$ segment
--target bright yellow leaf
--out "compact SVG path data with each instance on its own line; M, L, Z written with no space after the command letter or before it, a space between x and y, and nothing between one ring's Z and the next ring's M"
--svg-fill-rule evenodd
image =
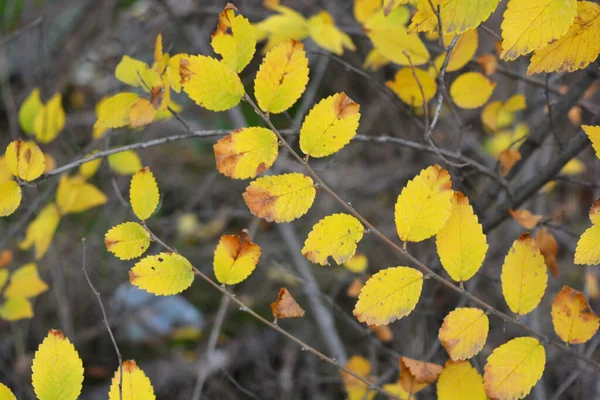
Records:
M375 391L370 391L367 385L353 376L343 371L341 373L342 379L347 396L346 400L369 400L373 399L375 395ZM345 367L358 375L368 379L371 371L371 366L368 360L361 356L353 355L346 364Z
M324 157L335 153L345 146L355 136L359 125L360 113L359 114L360 106L342 92L323 99L310 110L303 123L300 132L300 148L306 154L312 157Z
M66 120L65 112L62 106L62 97L60 93L56 93L41 109L36 115L34 122L34 134L37 141L44 144L48 143L55 139L64 128Z
M498 6L499 0L419 0L417 8L417 12L413 17L409 29L413 31L426 32L438 31L438 18L436 14L439 7L443 34L459 34L471 29L478 27L481 23L485 21Z
M117 173L121 175L132 175L144 167L139 156L136 152L132 150L127 151L121 152L110 155L107 157L108 163L111 169Z
M300 173L281 174L283 175L261 177L250 183L243 195L245 201L252 214L265 219L270 222L289 222L302 216L309 210L313 203L316 195L313 180L309 177Z
M56 196L56 202L61 214L64 215L71 213L79 213L104 204L108 201L107 196L95 186L87 182L81 177L76 176L72 177L63 174L60 179Z
M228 2L223 11L220 13L218 26L216 30L213 34L211 44L214 51L222 56L222 63L239 74L251 61L256 49L256 44L255 31L248 20L241 15L235 15L235 6Z
M343 266L349 270L355 273L362 273L367 269L368 265L368 258L363 254L357 253L349 259L344 262Z
M6 162L6 158L4 155L0 155L0 183L2 183L8 181L13 180L14 176L10 170Z
M134 360L127 360L123 362L122 367L118 368L112 379L109 394L109 400L156 400L153 387L150 380L140 368L139 368ZM121 374L122 376L122 388L120 391Z
M189 58L190 56L184 53L180 53L170 57L166 75L171 87L175 92L180 93L182 88L180 72L181 59L185 58ZM174 108L172 105L169 107Z
M84 369L79 355L71 342L65 337L61 331L52 329L47 336L39 346L34 358L32 368L32 382L36 396L40 400L75 400L79 397L82 387Z
M247 127L233 132L218 141L213 147L215 155L217 169L224 175L236 179L242 179L253 178L270 168L275 161L278 155L278 137L269 129L261 127Z
M278 5L270 8L279 13L269 17L258 23L253 25L257 39L258 41L268 38L268 41L264 48L265 52L270 50L276 46L291 39L298 41L305 39L308 35L308 28L306 19L299 13L288 7Z
M8 216L15 212L20 204L22 197L22 192L20 187L17 182L11 180L4 182L0 183L0 217Z
M20 267L11 274L9 283L3 295L7 298L13 298L18 297L33 298L48 290L48 286L40 277L38 273L37 266L35 263L30 263Z
M446 363L442 372L438 378L437 387L437 395L438 400L487 400L482 378L475 368L474 369L468 361L462 361L456 362L449 360Z
M129 114L132 107L140 97L135 93L124 92L107 98L103 98L96 106L96 114L97 120L94 126L94 138L101 137L107 129L111 129L123 127L129 124L130 119Z
M520 56L541 48L564 35L573 21L577 12L577 0L511 0L508 5L503 17L502 27L502 52L499 56L506 60L513 60Z
M536 308L544 294L547 284L548 277L544 258L537 247L534 239L527 234L523 234L514 242L505 259L502 268L501 278L503 295L511 311L518 315L523 315L532 311Z
M358 242L362 239L364 228L361 222L354 217L348 214L334 214L321 219L313 228L309 234L305 242L301 253L312 262L323 265L329 265L328 257L330 257L339 265L347 261L355 254Z
M331 15L326 11L322 10L317 14L308 19L308 29L310 37L316 44L330 52L338 55L342 55L345 49L355 51L356 48L350 37L336 26Z
M438 336L440 341L447 351L451 359L456 361L469 359L481 351L486 342L489 330L489 321L487 316L481 309L475 308L457 308L446 316L439 332Z
M484 374L484 385L486 393L490 398L512 400L521 399L525 397L542 376L545 367L546 359L544 347L537 339L530 337L518 337L496 348L488 358Z
M129 260L141 256L149 247L151 239L150 235L144 227L135 222L125 222L110 229L105 236L105 243L107 250L114 254L118 258L122 260Z
M466 109L472 109L480 107L486 103L493 93L496 85L496 83L491 81L482 74L475 72L467 72L455 79L450 88L450 95L457 106Z
M305 90L309 74L308 63L302 42L290 40L275 47L266 54L254 81L255 96L259 106L263 111L276 114L286 111L299 99Z
M359 321L365 322L369 325L386 325L409 314L415 308L421 293L423 282L423 273L413 268L401 266L381 270L370 278L362 289L353 313Z
M454 47L450 55L450 58L446 68L446 71L450 72L459 70L470 62L473 58L477 50L478 44L478 34L476 29L472 29L461 34ZM443 52L435 60L435 65L438 71L440 71L447 53ZM444 35L444 42L447 47L450 44L455 35Z
M386 16L381 8L365 25L363 29L371 40L376 50L391 61L400 65L408 66L411 65L421 65L427 62L430 57L429 51L417 34L407 32L405 24L410 15L408 11L405 7L396 7L390 14Z
M32 305L30 301L26 298L22 297L16 297L12 298L9 298L0 305L0 318L1 318L7 321L16 321L18 320L32 318L34 314Z
M17 140L12 142L7 146L5 154L5 161L12 174L17 177L26 181L31 181L37 179L45 171L45 158L42 152L34 142L30 141L25 141Z
M600 5L589 1L581 1L577 3L577 15L568 30L566 34L562 36L552 43L536 51L527 70L527 74L550 72L561 72L565 71L572 72L586 67L597 58L600 51L600 40L597 39L600 35Z
M414 107L421 107L432 99L437 91L437 84L434 78L428 72L418 68L413 68L406 67L398 70L396 73L393 81L387 81L386 85L396 93L403 102Z
M194 279L193 267L187 259L176 253L163 253L157 255L147 256L136 263L129 272L129 276L131 284L150 293L158 295L173 295L181 292L189 287L192 283Z
M431 237L436 234L443 228L451 213L453 192L451 188L452 183L448 171L436 164L425 169L405 186L398 197L395 207L395 222L398 234L402 241L418 242Z
M443 228L438 233L436 239L437 251L443 266L453 280L460 282L468 280L478 271L482 264L488 248L487 240L482 227L469 202L468 198L460 192L455 192L452 201L451 214Z
M115 69L115 77L120 81L126 84L134 87L138 87L148 92L160 81L160 76L156 71L149 67L146 63L126 55L125 54Z
M223 235L220 240L215 250L213 265L215 275L218 281L223 284L231 285L239 283L245 280L255 269L260 257L261 251L260 246L251 242L247 232L242 232L241 236L235 235Z
M575 264L584 265L596 265L600 264L600 199L597 199L592 206L589 213L589 216L593 226L587 229L581 236L577 244L574 259Z
M134 174L131 180L130 189L130 201L133 211L139 219L143 221L149 218L155 211L158 206L160 198L158 187L154 176L148 167L145 167Z
M570 176L577 175L584 172L585 170L585 164L580 160L576 158L573 158L561 169L560 174L568 175Z
M56 203L50 203L42 209L42 210L34 220L27 227L25 238L18 245L21 250L26 250L35 245L35 259L38 260L42 258L45 254L52 241L60 220L60 213Z
M578 344L585 343L593 337L599 328L600 319L591 308L584 294L567 286L563 286L562 290L558 293L553 302L551 315L554 328L558 336L568 344Z
M16 400L16 398L15 396L9 388L5 385L1 383L0 384L0 399L3 400Z
M581 125L582 128L588 137L591 142L594 149L597 157L600 158L600 126Z
M40 92L38 88L34 88L30 94L21 105L18 113L19 121L21 127L26 133L30 135L34 133L34 124L35 118L43 106L40 95Z

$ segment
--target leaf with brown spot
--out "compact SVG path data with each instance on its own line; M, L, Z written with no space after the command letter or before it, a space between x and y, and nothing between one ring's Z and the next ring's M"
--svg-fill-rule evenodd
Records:
M440 365L417 360L406 357L400 357L400 383L404 390L411 394L414 394L420 391L430 384L435 382L444 368Z
M523 209L517 210L510 209L509 212L515 221L516 221L526 229L533 229L542 220L543 216L539 215L535 215L528 210Z
M560 292L556 296L552 305L552 321L556 332L559 337L568 344L578 344L585 343L593 337L599 328L600 319L593 311L583 293L565 285Z
M302 317L305 315L305 311L299 305L286 288L281 288L279 292L277 300L271 304L272 312L275 320L282 318L293 318Z

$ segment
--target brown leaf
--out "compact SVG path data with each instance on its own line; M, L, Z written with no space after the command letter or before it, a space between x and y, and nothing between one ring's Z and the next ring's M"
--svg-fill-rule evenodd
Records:
M498 63L497 58L492 54L487 53L477 58L477 62L485 75L488 76L493 75L496 71Z
M521 159L521 155L519 150L508 149L503 151L499 154L500 170L502 176L506 176L515 163Z
M382 342L387 343L392 341L393 337L392 331L391 330L388 325L369 325L369 327L375 334L379 339Z
M436 381L444 368L440 365L416 360L406 357L400 357L400 383L403 388L411 394L417 393L430 384Z
M290 318L303 317L305 314L305 312L294 299L286 288L281 288L278 295L278 299L274 302L271 305L273 315L276 320L280 318Z
M521 225L527 229L533 229L539 222L544 216L532 214L529 210L522 209L520 210L514 210L510 209L509 212L514 219Z
M361 290L364 285L363 281L361 279L357 278L350 284L350 285L347 290L346 293L348 297L357 298L359 295Z
M580 126L581 125L582 117L582 111L581 107L577 106L573 106L569 111L568 114L568 118L572 125L576 126Z
M544 257L546 265L554 277L559 275L559 268L556 259L558 249L558 245L556 240L554 236L548 231L544 227L543 229L538 230L535 236L535 241L537 246Z
M6 249L1 252L0 253L0 268L6 267L7 266L12 263L13 258L13 254L11 250L7 249Z

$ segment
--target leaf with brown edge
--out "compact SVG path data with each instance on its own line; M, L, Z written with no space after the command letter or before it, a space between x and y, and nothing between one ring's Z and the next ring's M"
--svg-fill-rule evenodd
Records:
M516 162L517 162L522 158L520 153L518 150L510 149L506 149L499 154L500 170L502 176L506 176L512 168Z
M553 325L557 334L562 340L568 344L578 344L585 343L593 337L599 328L600 319L591 308L583 293L567 286L563 286L562 290L558 293L553 302L551 312Z
M536 227L538 223L542 220L543 216L539 215L535 215L528 210L523 209L517 210L510 209L509 212L515 221L516 221L526 229L532 229Z
M411 394L414 394L420 391L430 384L435 382L444 368L440 365L417 360L406 357L400 357L400 383L404 390Z
M457 308L446 316L442 325L439 331L438 338L450 356L452 360L456 361L468 359L479 353L485 344L489 330L489 320L483 310L476 308Z
M558 250L558 245L556 240L554 236L546 228L542 228L537 231L535 237L536 246L538 247L543 256L545 260L546 265L554 277L559 275L559 267L556 259Z
M275 320L282 318L293 318L302 317L305 315L305 311L299 305L286 288L281 288L279 292L277 300L271 304L272 312Z
M245 280L255 269L260 257L261 249L257 244L251 242L249 237L248 230L244 229L240 235L223 235L220 240L214 253L214 260L213 264L215 276L220 283L231 285L239 283Z

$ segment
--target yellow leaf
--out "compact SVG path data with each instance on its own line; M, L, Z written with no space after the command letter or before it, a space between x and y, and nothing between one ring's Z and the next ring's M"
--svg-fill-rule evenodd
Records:
M353 13L355 18L360 24L364 24L381 8L383 4L383 0L354 0Z
M476 53L478 45L478 34L476 29L472 29L461 34L454 47L450 55L449 61L447 65L446 71L450 72L459 70L470 62ZM435 65L438 71L440 70L447 54L443 51L435 60ZM444 43L447 47L451 42L455 35L444 35Z
M16 398L15 396L9 388L5 385L1 383L0 384L0 399L3 400L16 400Z
M160 81L160 75L145 63L139 60L132 58L125 54L115 69L115 77L122 82L133 87L138 87L148 92Z
M420 391L430 384L436 381L443 369L440 365L413 359L406 357L400 357L400 385L411 395L412 395Z
M1 318L7 321L16 321L18 320L32 318L34 314L33 309L31 302L27 299L23 297L16 297L12 298L8 298L0 307L0 318Z
M594 149L597 157L600 158L600 126L581 125L582 128L588 137L591 142Z
M275 47L266 54L254 81L255 96L259 106L263 111L276 114L286 111L299 99L305 90L309 77L308 60L305 53L303 44L294 40L289 40Z
M399 69L396 73L393 81L387 81L386 85L398 95L402 101L414 107L421 107L432 99L437 91L437 84L433 77L427 72L418 68L413 69L408 67ZM422 97L424 93L425 98Z
M300 148L306 154L312 157L324 157L335 153L345 146L355 136L359 125L360 113L359 114L360 106L342 92L323 99L310 110L303 123L300 132Z
M138 171L143 168L143 166L140 158L136 152L132 150L122 152L113 154L107 157L108 163L111 169L117 173L123 175L132 175Z
M488 358L484 374L484 385L486 393L490 398L501 399L522 399L528 394L541 377L545 368L546 358L544 348L539 341L531 337L518 337L496 348Z
M39 346L34 358L32 368L32 382L36 396L40 400L75 400L79 397L82 387L84 369L79 355L71 342L65 337L61 331L52 329L47 336Z
M404 390L400 384L398 383L393 383L391 384L384 384L382 387L385 391L395 396L396 396L397 399L402 400L408 400L415 399L415 396L410 394ZM362 397L360 397L355 400L362 400Z
M35 246L35 259L38 260L42 258L45 254L52 241L60 220L60 213L56 203L50 203L42 209L42 210L35 219L31 222L27 228L25 237L23 241L19 243L19 248L25 250Z
M481 309L475 308L457 308L446 316L438 334L439 340L445 348L452 360L456 361L469 359L481 351L486 342L489 330L489 321L487 316Z
M349 259L344 262L343 266L349 270L355 273L362 273L367 269L368 265L368 258L363 254L357 253Z
M123 362L122 367L118 368L113 377L109 393L109 400L156 400L153 387L150 380L140 368L139 368L134 360L127 360ZM121 373L122 369L122 388L120 391Z
M4 155L0 155L0 183L1 183L12 180L14 176L13 175L8 166L6 161L6 157Z
M447 361L441 374L438 379L437 388L437 392L438 400L487 400L482 378L475 368L467 361L454 362L450 360Z
M258 40L262 40L268 37L268 41L264 48L265 52L270 50L276 46L291 39L298 41L305 39L308 35L307 21L301 14L290 8L283 6L278 5L269 8L279 13L269 17L253 26Z
M33 298L48 290L48 286L39 276L36 263L30 263L20 267L11 274L9 283L3 295L7 298L23 297L24 298Z
M133 211L139 219L143 221L149 218L155 211L158 205L160 198L158 187L154 176L148 167L145 167L134 174L131 180L130 189L130 201Z
M577 12L577 0L511 0L508 5L503 17L502 27L502 52L499 56L506 60L513 60L520 56L541 48L564 35L573 21Z
M503 295L511 311L518 315L523 315L532 311L536 308L544 294L547 284L548 277L544 259L536 245L534 239L527 234L523 234L514 242L505 259L502 268L501 278Z
M31 181L37 179L45 171L45 158L42 152L34 142L30 141L25 142L20 140L17 140L12 142L7 146L5 154L5 161L12 174L17 177L26 181Z
M183 89L189 96L193 100L199 105L211 111L223 111L234 107L239 103L244 94L244 88L238 75L226 65L213 58L205 56L200 55L196 56L182 57L180 61L180 73Z
M386 16L383 9L377 12L365 25L363 29L371 40L374 46L381 54L397 64L406 66L413 65L421 65L425 63L429 60L430 56L429 52L424 44L417 34L412 33L408 33L404 25L410 15L408 11L405 7L396 7L390 14Z
M102 157L94 160L87 162L83 164L79 167L78 174L86 179L88 179L94 176L99 168L102 162ZM93 151L93 152L85 156L86 157L91 156L98 151Z
M176 253L163 253L157 255L147 256L136 263L129 272L129 276L131 284L150 293L158 295L173 295L181 292L189 287L192 283L194 279L193 267L187 259Z
M181 60L184 58L189 58L190 55L183 53L170 57L166 75L171 87L175 92L180 93L182 88L180 70ZM172 105L169 107L174 108Z
M56 197L56 202L61 214L64 215L71 213L79 213L104 204L108 201L107 196L95 186L86 182L82 177L70 177L64 174L59 181Z
M585 171L585 164L580 160L576 158L573 158L561 169L560 174L568 175L571 176L579 174Z
M34 133L34 124L35 118L43 106L40 95L40 92L38 88L34 88L30 94L25 100L22 104L20 108L18 113L19 121L21 127L26 133L30 135Z
M344 371L341 372L342 379L347 396L347 400L372 400L375 396L375 391L369 391L367 385L353 376ZM360 376L368 378L371 371L371 366L369 361L363 357L354 354L348 361L345 366L346 368Z
M252 214L265 219L269 222L289 222L302 216L309 210L313 203L316 195L313 180L309 177L300 173L290 173L281 175L261 177L250 183L243 195L245 201Z
M220 240L215 250L213 265L215 275L218 281L223 284L231 285L239 283L249 277L256 267L260 257L261 251L260 246L250 241L247 231L243 231L241 236L235 235L223 235Z
M359 321L365 322L369 325L386 325L409 314L415 308L421 293L423 281L423 273L413 268L401 266L384 269L371 277L362 289L353 313Z
M475 72L467 72L455 79L450 88L450 95L457 106L466 109L472 109L480 107L486 103L493 93L496 85L496 83L491 81L482 74Z
M368 54L363 64L363 69L374 71L378 71L384 66L392 62L388 58L384 56L376 49L372 49Z
M485 21L498 6L499 0L419 0L417 8L417 12L413 17L412 22L409 29L413 31L426 32L438 31L438 19L436 14L439 7L443 34L451 34L455 33L459 34L471 29L478 27L481 23Z
M247 127L233 132L221 139L213 146L215 155L217 169L224 175L236 179L242 179L253 178L270 168L275 161L278 155L278 137L269 129L261 127Z
M600 5L589 1L581 1L577 3L577 15L566 33L562 36L552 43L536 51L527 70L527 74L547 72L561 72L565 71L572 72L586 67L597 58L600 51L600 40L597 39L600 35Z
M235 15L235 6L228 2L223 11L220 13L218 26L216 30L213 34L211 44L214 51L222 56L222 63L239 74L251 61L256 49L256 43L255 32L250 23L247 19L240 15Z
M40 110L36 115L34 122L34 135L38 142L45 144L50 142L55 139L65 126L66 118L64 110L62 106L62 97L60 93L56 93Z
M0 217L8 216L15 212L20 204L22 197L22 192L20 187L17 182L11 180L4 182L0 183Z
M600 318L594 313L585 297L582 293L567 286L563 286L562 290L558 293L553 302L551 315L554 328L558 336L568 344L578 344L585 343L593 337L599 328Z
M329 265L328 257L332 257L338 265L340 265L350 259L356 252L357 243L362 239L364 228L361 222L353 216L346 214L333 214L322 219L316 224L308 235L301 253L312 262L324 265Z
M453 192L451 188L451 180L448 171L436 164L425 169L417 176L407 184L398 197L395 207L395 222L398 234L402 241L418 242L431 237L436 234L443 228L451 213Z
M600 199L597 199L592 206L589 213L589 216L593 226L589 228L583 233L578 241L574 257L574 263L581 265L596 265L600 264Z
M146 229L138 223L132 222L125 222L110 229L105 236L105 243L107 250L114 254L118 258L122 260L129 260L141 256L149 247L151 239L150 235Z
M129 110L129 126L132 128L138 128L145 125L150 124L154 119L156 115L157 111L151 102L151 101L145 98L138 98Z
M113 129L125 126L129 124L130 118L129 114L132 107L140 97L135 93L127 93L120 93L114 96L102 99L96 106L96 114L97 120L94 126L94 138L98 138L109 128Z
M521 141L529 135L529 126L525 123L520 123L512 130L496 132L492 138L491 138L484 143L484 147L493 157L498 157L501 152L512 147L518 146Z
M460 192L455 192L452 198L452 207L450 216L442 229L438 232L436 240L437 251L443 266L453 280L460 282L468 280L480 269L486 254L488 246L483 229L469 202L468 198Z
M334 23L333 18L328 12L324 10L308 19L308 30L311 38L319 46L337 55L342 55L345 48L355 52L356 48L350 37L339 29Z

